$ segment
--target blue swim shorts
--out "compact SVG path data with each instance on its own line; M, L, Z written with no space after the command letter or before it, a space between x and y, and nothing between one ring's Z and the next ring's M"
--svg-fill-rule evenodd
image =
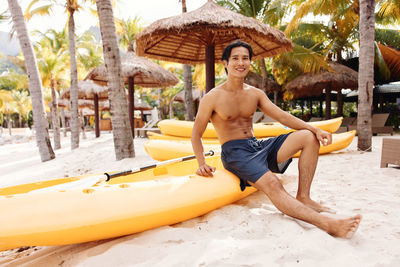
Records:
M223 144L222 147L221 159L225 168L240 178L240 185L242 192L246 186L250 186L247 181L254 183L264 174L269 171L276 173L284 173L290 163L291 163L292 159L288 159L288 160L279 164L277 162L277 152L290 133L288 133L273 138L258 140L254 137L246 139L231 140Z

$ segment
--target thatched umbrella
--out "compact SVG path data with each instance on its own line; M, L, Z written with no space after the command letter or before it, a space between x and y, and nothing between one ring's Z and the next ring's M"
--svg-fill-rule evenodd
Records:
M197 64L206 63L206 90L207 92L213 88L215 83L214 68L215 62L221 61L222 53L225 46L235 40L240 39L248 43L252 46L255 59L276 55L280 53L286 52L292 49L292 44L290 40L285 37L284 33L254 19L234 12L226 9L209 0L206 4L196 10L176 16L158 20L147 27L140 33L136 37L137 54L141 56L146 56L162 60L178 62L184 64Z
M176 101L180 102L184 102L185 97L184 93L185 94L184 90L181 91L175 95L173 100ZM199 101L201 97L201 91L197 89L192 89L193 102L194 101Z
M99 116L99 109L98 104L99 106L99 100L108 100L108 88L104 86L99 85L90 80L88 81L78 81L78 98L85 100L94 100L95 122L95 133L96 137L100 137ZM63 99L70 99L70 87L62 92L60 98Z
M310 96L321 95L325 89L326 99L326 111L325 118L329 119L331 115L331 91L333 90L338 92L337 99L339 104L338 108L339 112L341 111L343 102L342 98L341 89L345 88L352 89L356 89L358 86L358 73L350 68L338 63L330 62L329 65L333 71L325 71L315 74L306 73L299 76L290 82L285 87L285 89L293 93L297 98Z
M134 96L134 85L145 87L163 87L172 86L178 83L179 79L175 75L161 67L161 66L145 58L136 56L136 55L133 51L129 51L121 57L122 76L124 77L124 83L128 85L129 109L129 117L131 126L132 136L135 137L134 128L134 111L135 107ZM91 71L84 80L90 79L101 85L107 85L107 70L105 64L102 64Z

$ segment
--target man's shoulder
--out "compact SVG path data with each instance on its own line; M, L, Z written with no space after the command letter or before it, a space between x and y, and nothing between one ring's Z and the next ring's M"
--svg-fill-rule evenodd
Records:
M258 93L262 93L264 92L260 89L245 83L244 86L245 84L245 89L251 92Z
M224 91L222 87L220 86L216 86L218 87L215 87L208 92L202 97L205 98L209 98L213 99L216 96L224 93Z

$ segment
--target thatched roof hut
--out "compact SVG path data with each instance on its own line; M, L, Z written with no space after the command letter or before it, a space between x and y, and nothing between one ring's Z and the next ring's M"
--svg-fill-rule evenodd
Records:
M129 77L134 77L134 84L139 86L146 87L165 87L172 86L178 83L179 79L172 73L166 70L159 65L145 58L136 56L135 52L128 52L121 57L122 76L124 77L124 83L129 85ZM91 80L98 84L103 85L107 85L107 70L105 64L101 64L101 65L95 68L86 76L85 80Z
M182 90L174 96L174 101L183 102L185 101L185 92L186 91ZM197 89L193 89L192 92L193 101L200 101L200 100L202 96L201 91Z
M263 79L261 75L258 74L251 71L249 71L249 72L245 78L245 83L255 87L266 91L267 93L280 91L281 87L276 81L271 79L267 78L265 88L264 90L262 83L263 83Z
M293 93L296 98L311 96L321 95L324 89L326 96L326 114L325 118L330 119L330 100L331 102L330 93L333 90L338 92L339 114L341 113L343 100L342 101L341 89L358 89L358 73L350 68L335 62L330 62L329 65L333 71L326 71L316 74L306 73L299 76L287 84L286 83L285 89Z
M135 108L134 91L134 85L145 87L163 87L172 86L178 83L179 79L172 73L166 70L157 64L145 58L136 56L136 54L132 51L128 51L125 55L121 56L121 69L125 84L128 84L129 117L133 139L135 135L134 126L134 112ZM92 80L97 83L103 85L107 85L107 70L105 64L102 64L91 71L84 80Z
M98 85L92 81L88 80L86 81L78 81L78 100L92 100L94 108L95 116L95 133L96 137L100 137L99 118L99 100L104 101L108 99L108 88L104 86ZM61 93L60 99L70 99L70 87ZM78 102L78 106L80 106L79 104Z
M329 64L333 72L326 71L316 74L306 73L299 76L287 84L286 83L285 89L293 93L296 97L300 97L320 95L324 89L328 89L336 91L342 89L348 88L349 89L356 89L358 86L358 73L350 68L343 65L335 62L328 63Z
M207 45L211 45L215 46L215 61L220 61L224 47L235 40L240 39L248 43L252 46L254 54L254 58L262 58L271 56L292 50L292 43L282 32L259 21L226 9L217 4L212 1L208 2L196 10L172 17L158 20L147 27L136 36L137 55L146 56L162 60L179 62L185 64L200 64L206 61L205 49Z
M171 61L187 64L193 64L206 63L207 75L207 81L206 90L209 91L214 85L214 63L221 60L223 49L230 43L235 40L240 39L248 43L252 46L255 59L271 56L292 50L292 44L290 40L285 37L284 33L254 19L234 12L226 9L209 0L206 4L196 10L176 16L158 20L147 27L140 33L136 37L137 54L140 56L146 56L162 60Z
M79 81L78 84L78 99L94 100L95 94L97 94L99 100L107 100L108 98L108 88L104 86L99 85L93 82L93 81L88 80L86 81ZM70 97L70 88L66 88L68 89L63 90L60 95L60 99L69 99Z

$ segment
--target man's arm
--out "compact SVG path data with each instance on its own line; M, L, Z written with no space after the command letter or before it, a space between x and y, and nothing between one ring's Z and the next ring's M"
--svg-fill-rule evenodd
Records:
M200 101L199 107L193 127L191 140L194 153L198 162L199 167L196 173L202 176L213 176L212 172L215 172L215 167L212 167L206 164L204 153L204 148L202 142L202 136L204 132L211 117L213 110L213 100L211 94L206 94Z
M305 129L309 130L315 134L318 140L322 142L323 145L328 145L332 143L332 138L331 134L327 132L313 126L294 116L289 113L284 111L271 102L264 92L260 90L258 91L259 97L259 106L262 111L269 116L284 125L293 129L298 130Z

